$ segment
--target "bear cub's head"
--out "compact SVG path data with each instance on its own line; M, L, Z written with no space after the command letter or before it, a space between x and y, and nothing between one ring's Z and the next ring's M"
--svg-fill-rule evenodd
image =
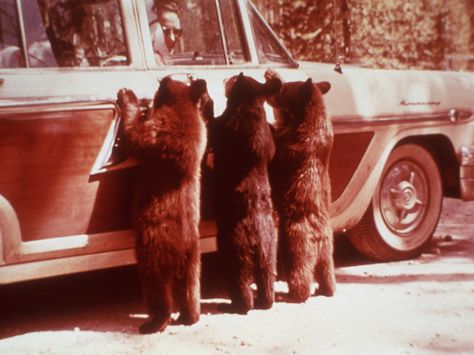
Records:
M305 81L291 82L284 83L280 92L276 95L269 97L267 101L271 106L279 111L279 114L276 120L281 119L287 121L282 123L289 124L288 120L290 120L294 123L300 123L307 118L308 109L313 110L324 110L324 104L322 96L330 90L331 86L329 82L323 82L313 83L312 79L310 78ZM276 73L271 72L267 72L265 76L267 80L276 76Z
M240 74L231 77L225 81L225 93L230 107L248 103L257 100L262 102L272 96L280 92L282 85L282 81L278 78L270 78L263 84L250 77L246 76L241 72Z
M163 106L169 106L190 103L198 108L202 100L210 99L208 94L206 81L202 79L191 80L190 86L181 81L175 80L168 76L160 80L160 85L156 93L153 101L152 108L157 109Z

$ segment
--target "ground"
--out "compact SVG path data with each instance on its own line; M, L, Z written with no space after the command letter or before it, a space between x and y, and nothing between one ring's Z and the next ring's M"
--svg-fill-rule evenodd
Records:
M216 272L219 268L212 255L204 256L202 314L200 322L192 326L170 325L163 334L139 335L136 328L144 318L135 268L124 268L0 287L0 354L262 354L474 354L474 202L462 203L456 200L445 199L441 221L432 242L420 257L415 260L391 263L373 263L356 254L344 238L339 238L336 245L337 291L333 298L312 297L304 304L291 304L278 302L269 311L252 311L246 316L217 313L217 304L228 301L222 291L222 281ZM276 289L281 292L286 290L285 282L278 282Z

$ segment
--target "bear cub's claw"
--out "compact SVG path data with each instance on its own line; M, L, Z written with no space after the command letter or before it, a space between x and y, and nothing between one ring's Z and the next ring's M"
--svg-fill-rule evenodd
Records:
M261 298L257 298L255 302L255 309L264 310L271 309L273 305L274 301L273 297L265 299Z
M219 304L217 308L219 312L226 313L234 314L247 315L250 309L241 305L237 305L230 303L232 304Z
M179 324L186 325L191 325L199 321L199 314L194 316L180 314L176 322Z
M335 292L334 288L317 288L314 293L314 296L320 296L331 297L333 296Z
M154 318L150 321L143 324L139 327L139 330L140 334L150 334L164 331L164 330L171 321L171 317L167 315L167 317L158 318Z

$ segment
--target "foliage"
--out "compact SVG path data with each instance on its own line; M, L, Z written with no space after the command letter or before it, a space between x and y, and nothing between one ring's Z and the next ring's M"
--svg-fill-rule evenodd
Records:
M474 50L474 2L470 0L413 0L409 1L395 0L300 0L296 1L284 0L273 1L267 0L255 0L256 4L270 20L272 26L284 41L289 49L298 60L334 61L336 55L335 44L332 39L337 38L337 53L344 56L347 61L371 67L388 68L406 68L439 69L444 68L446 56L450 54L467 54Z
M334 57L333 52L332 33L333 31L332 0L306 1L280 0L276 1L268 0L256 0L256 4L270 21L272 27L285 43L287 47L298 60L308 60L333 61Z
M443 15L440 0L433 0L427 5L421 0L408 2L392 0L383 2L367 0L358 0L357 5L353 6L351 13L351 31L353 42L360 44L351 48L351 55L353 59L366 65L380 67L407 68L417 67L431 69L442 67L444 43L441 32Z

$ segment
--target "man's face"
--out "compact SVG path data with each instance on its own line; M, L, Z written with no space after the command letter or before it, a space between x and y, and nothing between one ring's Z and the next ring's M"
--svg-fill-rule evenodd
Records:
M172 53L174 47L178 39L182 35L182 30L180 20L178 16L175 12L169 11L165 11L161 13L159 20L163 30L165 41L165 43L170 53Z

